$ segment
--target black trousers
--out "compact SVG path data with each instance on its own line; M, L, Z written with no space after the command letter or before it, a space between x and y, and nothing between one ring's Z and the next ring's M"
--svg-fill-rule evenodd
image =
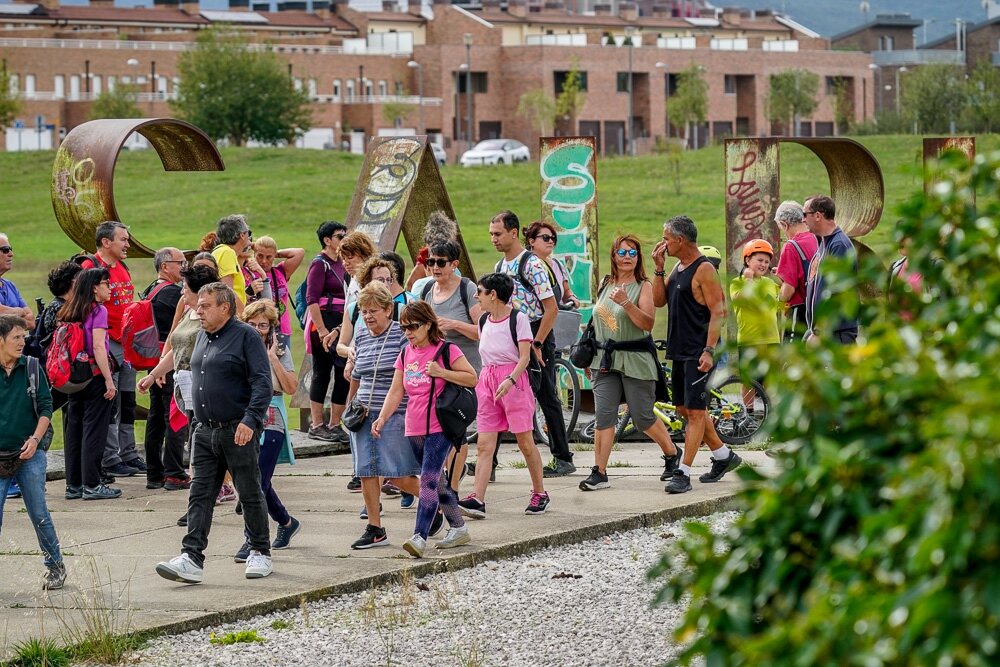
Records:
M555 341L554 332L550 331L541 348L542 358L545 365L542 374L542 383L535 396L548 424L549 445L552 456L557 459L572 463L573 457L569 446L561 404L558 398L555 381ZM540 325L540 321L531 323L532 332L536 335Z
M69 395L65 414L64 449L67 484L76 486L83 485L95 487L101 483L101 463L108 436L113 405L112 401L104 399L105 385L103 376L97 374L83 390Z
M345 405L350 386L350 378L345 378L343 360L337 358L335 350L327 351L323 349L318 333L314 330L311 334L312 358L313 366L311 383L309 392L311 401L317 403L324 403L329 387L332 374L334 384L330 402L335 405Z
M147 469L147 481L163 481L165 477L174 477L183 479L186 475L183 464L183 450L187 434L187 427L182 428L179 432L172 429L169 422L170 405L174 390L174 375L172 371L165 376L165 384L161 387L155 383L150 387L150 403L145 432L145 445Z
M241 447L235 444L234 439L237 424L214 430L202 422L195 427L192 455L194 477L191 485L187 515L188 531L182 542L182 550L200 567L204 567L204 555L214 514L215 501L223 482L227 469L231 474L242 505L246 533L252 548L270 556L269 523L258 463L260 449L259 440L260 432L256 432L249 443Z

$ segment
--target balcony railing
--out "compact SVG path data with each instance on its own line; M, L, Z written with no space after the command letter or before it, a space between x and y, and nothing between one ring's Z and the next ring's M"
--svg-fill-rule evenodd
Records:
M66 93L58 94L53 91L44 91L26 92L22 91L19 95L20 99L28 101L49 101L92 102L101 94L92 92ZM146 103L176 99L176 95L169 93L139 92L135 94L137 103Z
M138 51L187 51L195 46L195 42L177 42L122 40L51 39L33 38L8 38L0 38L0 47L13 48L88 49ZM270 51L276 53L292 54L296 53L311 54L340 54L344 52L341 46L293 44L248 44L248 50L256 52Z
M884 66L896 65L940 63L960 65L965 65L965 53L961 51L926 49L918 50L878 51L871 53L875 64Z
M345 105L365 105L376 104L399 103L407 104L417 106L421 105L421 98L417 96L377 95L363 95L343 98L342 103ZM442 106L442 98L430 97L423 97L423 106L428 107ZM340 102L340 97L335 99Z

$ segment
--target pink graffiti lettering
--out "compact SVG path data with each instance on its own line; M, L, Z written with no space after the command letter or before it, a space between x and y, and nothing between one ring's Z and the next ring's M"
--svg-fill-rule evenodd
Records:
M760 189L755 180L746 180L745 171L757 161L757 154L753 152L747 152L744 156L743 164L732 168L731 172L739 174L739 181L730 183L727 188L727 194L736 199L739 210L739 220L743 222L743 228L753 233L765 223L765 214L760 199Z
M70 186L68 182L70 173L68 169L63 168L57 172L56 179L57 179L56 186L57 195L64 204L69 205L71 201L75 199L76 195L76 190Z

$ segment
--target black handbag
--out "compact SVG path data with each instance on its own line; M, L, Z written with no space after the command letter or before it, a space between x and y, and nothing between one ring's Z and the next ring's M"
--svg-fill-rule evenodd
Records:
M350 402L342 415L341 420L345 428L352 432L359 432L363 426L368 416L369 407L364 405L356 395ZM374 375L368 401L369 406L373 398L378 369L382 354L389 337L388 328L384 334L384 339L374 367Z
M583 369L592 366L595 357L598 349L598 345L592 316L591 320L587 324L579 340L571 346L569 356L570 361L576 368Z
M475 389L461 386L451 382L445 381L445 386L442 392L437 398L435 404L435 413L440 424L444 435L456 445L460 443L466 434L468 427L476 418L478 407L478 402ZM445 369L451 370L449 347L452 343L445 341L435 356L434 361L440 358ZM430 396L433 401L436 378L431 378ZM427 415L427 434L430 435L430 412L428 408Z
M10 451L0 451L0 478L13 478L22 466L24 460L20 458L21 454L20 447L16 450Z

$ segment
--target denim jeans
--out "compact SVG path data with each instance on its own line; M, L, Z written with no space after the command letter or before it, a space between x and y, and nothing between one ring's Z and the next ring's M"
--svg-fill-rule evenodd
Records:
M117 391L112 401L112 410L111 421L101 466L108 468L123 462L128 464L139 458L135 438L134 428L136 400L136 373L134 369L125 366L122 344L109 338L107 340L109 353L116 360L118 369L113 375L113 381Z
M241 447L235 444L234 439L237 424L215 429L199 422L194 431L192 461L194 475L190 489L188 512L188 531L182 542L182 552L187 553L199 567L203 567L204 555L213 518L215 501L228 469L231 474L242 505L246 532L252 548L270 556L270 545L268 516L261 484L259 464L259 432L255 433L249 443Z
M51 569L62 563L63 559L51 515L47 507L45 495L47 462L46 452L37 449L34 455L23 463L15 476L22 493L23 501L28 515L33 525L41 552L46 566ZM3 510L8 489L12 478L0 478L0 529L2 529Z
M290 520L290 516L274 489L271 482L278 459L284 444L284 433L266 429L263 433L263 444L260 449L259 460L259 465L261 476L261 485L265 499L269 516L280 525L286 525Z

